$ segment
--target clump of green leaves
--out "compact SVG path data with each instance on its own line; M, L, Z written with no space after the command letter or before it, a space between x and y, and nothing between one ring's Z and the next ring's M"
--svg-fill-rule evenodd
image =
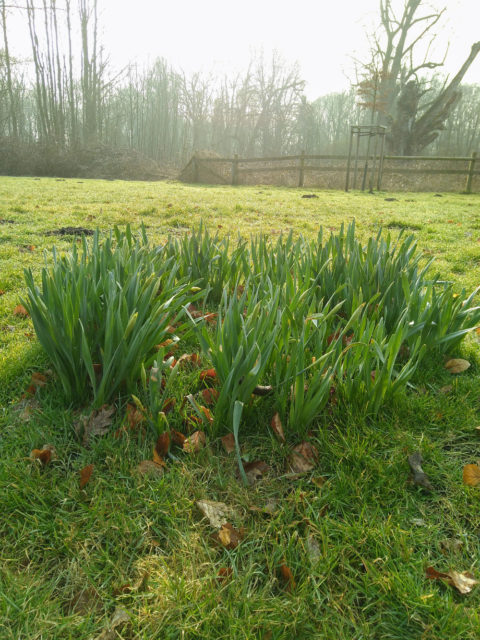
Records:
M96 231L91 246L84 237L80 251L75 244L67 256L59 256L53 248L53 264L42 269L40 287L36 284L31 270L26 270L27 296L24 304L31 316L38 339L50 358L69 401L78 402L93 394L94 406L99 406L111 400L118 392L134 392L143 365L148 366L155 357L155 346L164 339L169 325L177 318L184 300L184 285L176 281L176 266L173 258L165 259L160 249L150 247L145 231L135 238L128 227L124 233L117 229L104 240Z

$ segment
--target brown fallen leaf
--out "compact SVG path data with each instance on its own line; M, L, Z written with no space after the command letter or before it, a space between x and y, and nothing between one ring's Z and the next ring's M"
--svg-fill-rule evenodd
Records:
M82 588L82 589L75 593L68 603L64 607L64 612L68 615L73 613L75 614L84 616L90 614L103 606L102 600L100 595L96 589L92 587Z
M228 522L228 519L235 515L234 510L223 502L219 502L207 500L201 500L196 502L196 504L199 509L208 520L211 526L217 529L219 529Z
M218 399L219 395L219 394L218 390L209 388L208 388L201 390L200 395L202 399L201 401L206 405L212 405L216 403Z
M317 464L319 455L315 446L308 442L303 442L293 448L292 452L287 461L289 468L293 473L300 474L306 473L313 470Z
M80 472L80 481L79 483L80 489L83 489L90 480L94 469L94 464L87 464Z
M474 579L473 575L469 572L458 572L454 570L450 570L449 572L440 572L430 566L426 568L426 577L433 580L441 580L454 587L462 594L466 594L470 592L475 584L478 584L478 580Z
M29 314L25 307L23 305L19 304L20 305L17 305L13 311L13 315L17 315L16 316L25 318L29 316Z
M215 536L215 538L221 545L230 550L232 550L236 548L244 537L244 532L236 529L228 522L224 523L218 532Z
M227 454L228 454L232 453L235 449L235 441L234 434L231 432L221 438L221 441L224 448Z
M480 467L476 464L466 464L463 469L463 483L469 486L474 487L480 484Z
M229 581L233 574L233 569L230 567L221 567L218 572L217 575L217 580L220 584L224 584Z
M88 415L81 416L75 425L75 429L77 436L81 437L83 446L88 446L91 438L95 436L100 436L104 435L108 432L109 428L113 421L114 407L107 405L103 405L100 409L94 410Z
M130 621L130 617L124 609L117 607L107 628L102 631L94 640L116 640L119 636L116 630L119 627L124 625Z
M453 374L457 374L462 372L468 369L472 365L467 360L461 359L451 359L446 362L445 367L449 373Z
M206 437L204 431L195 431L192 435L185 439L183 446L184 451L191 453L196 453L204 447L206 443Z
M153 454L153 458L155 463L163 465L164 461L163 460L168 453L170 446L170 436L169 432L163 432L158 438L154 447Z
M199 406L199 408L202 413L205 417L208 423L211 424L215 421L211 412L207 407L203 406Z
M294 591L296 587L296 583L292 573L290 569L285 563L280 566L280 575L286 591L290 593Z
M453 385L444 385L439 389L439 393L446 395L450 393L453 389Z
M200 358L198 354L194 353L190 354L184 353L178 360L179 365L188 363L198 366L200 365Z
M46 465L52 461L57 459L56 450L54 446L49 444L45 444L41 449L34 449L31 451L30 458L33 460L37 460L44 465Z
M272 418L270 425L275 434L280 441L285 442L285 438L282 425L280 418L280 416L278 412L276 412Z
M179 432L175 430L171 430L170 434L171 436L171 441L174 445L179 446L183 448L183 445L186 439L186 436L180 432Z
M0 289L0 296L6 295L4 294L6 293L5 290L1 289Z
M204 381L208 380L212 381L217 379L217 374L214 368L204 370L200 372L200 380Z
M139 410L135 404L127 403L126 418L130 430L134 431L145 422L145 417L143 413Z
M176 399L173 397L171 398L167 398L164 403L162 409L163 413L167 414L168 413L172 411L175 407L176 403Z
M423 459L420 452L417 451L412 454L408 456L408 462L413 474L413 482L414 484L423 488L428 491L433 491L433 488L428 478L424 472L421 465L422 465Z
M244 470L248 481L249 485L253 485L263 479L263 477L270 469L269 465L263 461L259 460L247 463L243 463Z
M270 385L265 386L261 385L257 385L254 389L252 393L253 393L253 395L261 396L265 396L269 395L273 393L273 387Z
M163 466L153 461L149 460L144 460L138 464L134 471L138 474L144 476L159 476L163 475L164 471Z

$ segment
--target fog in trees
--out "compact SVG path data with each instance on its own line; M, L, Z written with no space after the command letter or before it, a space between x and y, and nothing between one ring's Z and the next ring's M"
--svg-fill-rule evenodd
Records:
M396 154L438 154L465 155L478 148L480 137L480 85L462 85L463 76L480 49L480 43L466 44L465 63L451 79L442 74L443 59L432 59L429 44L435 41L436 30L444 18L444 10L434 11L422 0L405 0L398 16L389 0L379 0L378 28L371 36L371 59L359 61L358 75L347 90L308 100L305 94L305 83L298 65L285 61L279 53L254 55L241 72L221 77L198 72L187 74L163 58L146 67L133 64L115 72L102 45L102 33L99 24L99 0L23 0L22 4L0 0L0 15L3 43L0 53L0 170L5 173L58 172L57 159L81 154L84 149L132 149L155 161L181 166L195 151L209 150L223 156L266 156L299 153L302 149L311 154L346 154L351 124L374 123L387 125L389 150ZM16 57L11 54L9 25L13 13L21 13L31 49Z

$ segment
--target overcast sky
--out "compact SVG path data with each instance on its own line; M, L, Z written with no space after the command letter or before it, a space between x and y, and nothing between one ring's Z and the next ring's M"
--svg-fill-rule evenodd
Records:
M287 0L190 0L99 0L104 27L102 40L114 66L119 67L132 60L144 64L160 56L165 58L176 68L181 68L187 72L201 70L215 73L245 68L253 50L263 49L267 57L275 48L289 62L299 61L302 76L307 82L306 95L312 99L329 92L347 89L353 74L352 56L366 59L368 50L365 34L377 21L379 0ZM453 74L466 58L473 42L480 39L480 0L430 0L437 7L448 6L438 42L439 53L450 42L446 71ZM21 49L29 50L27 34L23 34L18 23L11 20L10 30L14 40L12 44L16 53ZM480 57L469 70L464 82L480 82ZM403 0L393 0L394 4L403 5Z

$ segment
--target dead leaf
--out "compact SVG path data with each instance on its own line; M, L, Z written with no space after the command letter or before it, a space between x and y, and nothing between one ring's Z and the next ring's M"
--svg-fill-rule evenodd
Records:
M253 395L261 396L265 396L269 395L273 393L273 387L270 385L265 386L261 385L257 385L253 391Z
M232 453L235 449L235 441L234 434L232 433L228 433L228 434L222 437L221 440L223 446L227 454L228 454Z
M135 470L135 472L141 475L150 476L161 476L164 472L164 468L159 464L153 461L149 460L144 460L139 463Z
M463 541L457 538L448 538L440 541L439 544L440 550L443 554L447 555L452 553L456 553L460 551L464 545Z
M91 477L94 469L94 464L87 464L80 472L80 489L83 489L90 480Z
M234 510L223 502L218 502L207 500L201 500L196 502L196 504L199 509L208 520L211 526L217 529L219 529L228 522L228 518L235 514Z
M453 385L444 385L439 389L439 393L446 395L450 393L453 389Z
M219 394L218 390L214 389L206 388L201 391L200 394L205 405L212 405L216 403L218 399L219 395Z
M478 584L478 580L474 579L473 575L469 572L458 572L454 570L445 573L438 571L432 567L427 567L426 572L426 577L435 580L441 580L454 587L462 594L466 594L470 592L475 584Z
M199 408L201 412L202 412L209 424L211 424L215 421L211 412L208 408L204 406L200 406Z
M92 587L87 587L77 592L65 606L64 608L67 615L73 613L79 615L85 616L102 607L102 601L99 593Z
M423 459L420 452L417 451L412 454L408 456L408 462L412 471L413 477L413 483L418 486L422 487L428 491L433 491L433 488L428 478L424 472L421 465L422 465Z
M183 445L186 439L186 436L182 433L178 431L172 429L170 433L171 437L171 441L174 445L179 446L183 448Z
M113 421L114 407L107 405L103 405L100 409L94 410L87 416L81 416L75 425L75 430L78 436L82 438L82 444L87 447L91 438L95 436L101 436L108 432L109 428Z
M172 397L173 398L167 398L164 403L162 410L165 414L166 414L172 411L175 407L176 403L176 399Z
M200 380L204 381L208 380L212 381L217 379L217 375L215 370L216 369L212 368L210 369L204 370L200 372Z
M38 460L44 465L48 464L48 463L57 459L56 450L54 446L49 444L45 444L41 449L34 449L31 451L30 458L33 460Z
M117 627L122 626L130 621L130 617L124 609L117 607L115 610L109 625L107 629L106 629L95 638L95 640L115 640L119 637L116 631Z
M282 425L280 418L280 416L278 412L276 412L272 418L270 425L275 434L280 441L285 442L285 438Z
M0 289L0 296L6 295L4 294L6 293L5 290L1 289Z
M229 581L233 574L233 569L230 567L221 567L218 572L217 575L217 580L222 584L224 584Z
M314 537L312 533L308 533L306 541L306 545L309 557L312 562L316 562L322 555L319 544L315 537Z
M19 304L20 305L17 305L13 311L13 315L15 315L19 317L23 317L25 318L29 316L28 312L24 306Z
M190 437L186 438L183 444L183 448L185 452L192 453L196 453L204 447L206 443L206 437L204 431L195 431Z
M288 466L293 473L301 474L306 473L314 469L318 461L318 452L315 446L308 442L303 442L293 448L291 455L288 458Z
M244 470L248 481L249 485L253 485L260 481L263 477L270 469L269 465L263 461L258 460L248 463L243 463Z
M462 372L468 369L472 365L467 360L461 359L451 359L446 362L445 367L449 373L453 374L457 374Z
M222 525L215 537L221 545L230 550L235 549L244 537L244 532L236 530L228 521Z
M290 593L294 591L296 587L296 583L293 576L292 572L286 564L282 564L280 567L280 571L282 582L283 580L285 590Z
M144 414L138 409L136 405L129 403L128 402L126 412L126 419L128 423L129 428L133 431L137 429L138 427L142 425L145 420Z
M185 353L177 360L180 365L184 363L189 363L193 365L199 366L200 362L200 358L198 354L194 353L190 354Z
M480 482L480 467L476 464L466 464L463 469L463 483L469 486L476 487Z

